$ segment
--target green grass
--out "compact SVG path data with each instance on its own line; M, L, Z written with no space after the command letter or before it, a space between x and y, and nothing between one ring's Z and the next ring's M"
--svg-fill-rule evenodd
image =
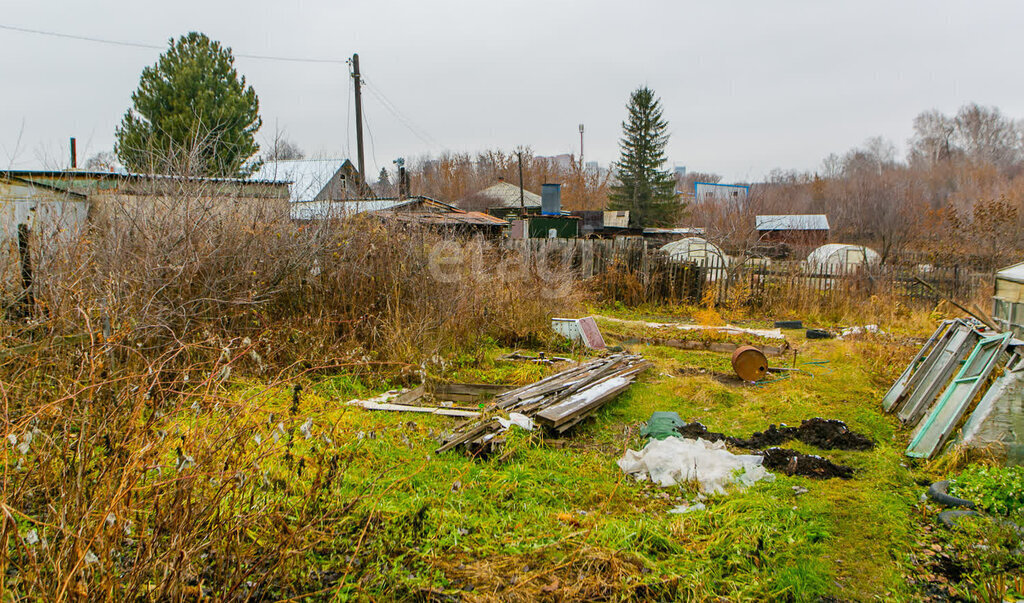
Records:
M722 384L709 376L680 376L679 370L693 366L720 373L729 371L727 355L650 346L636 347L655 364L636 384L555 448L534 434L510 432L507 460L471 460L458 453L435 454L436 437L455 422L442 417L367 411L339 404L344 399L374 393L362 383L341 376L323 380L309 388L291 428L308 416L333 441L295 439L291 454L307 459L303 477L279 453L263 466L273 487L266 500L301 507L311 491L319 459L342 455L350 460L343 476L320 499L358 502L352 513L330 526L333 548L351 554L359 547L360 566L349 568L340 555L309 554L307 563L347 574L348 589L374 597L404 597L428 589L455 591L469 587L502 598L545 596L544 586L566 596L588 598L612 591L619 597L770 599L814 600L824 594L852 600L912 598L902 579L911 525L909 519L919 491L902 462L903 437L877 407L881 392L859 360L856 344L829 341L803 344L798 360L827 360L828 365L805 365L814 376L803 374L761 387ZM856 468L856 479L821 481L779 475L776 481L710 499L707 510L676 516L666 511L694 495L687 487L663 489L622 476L615 462L627 447L641 448L638 425L658 410L675 410L686 420L699 420L713 430L745 436L772 423L794 423L815 416L840 419L879 442L876 451L825 453ZM460 358L446 375L452 380L524 383L553 369L494 360L502 351L493 348L477 358ZM561 590L581 572L591 582L567 593ZM289 397L284 391L277 398L277 413L286 413ZM792 486L802 486L810 491L797 497ZM796 442L794 447L817 452Z
M907 437L878 406L884 388L873 367L886 358L876 342L798 341L797 365L808 372L762 386L722 383L711 374L730 372L728 355L655 346L628 346L654 362L632 387L562 440L548 442L535 433L511 430L503 455L477 461L457 452L436 454L439 437L459 420L439 416L369 411L343 403L398 386L368 373L341 374L305 383L297 409L288 388L265 390L256 382L238 384L218 403L181 411L161 419L166 432L156 481L178 479L176 447L196 451L196 470L215 472L231 458L246 486L224 486L222 523L235 522L239 546L282 553L285 560L256 582L268 598L309 596L308 600L404 599L446 595L471 599L532 600L816 600L825 595L845 600L914 600L918 595L906 583L920 489L902 453ZM707 510L678 515L667 511L697 494L691 485L663 489L623 475L615 463L625 450L644 446L638 428L653 412L666 410L732 435L747 436L772 424L794 424L815 416L840 419L879 444L869 452L822 452L797 442L787 445L855 467L855 479L819 481L782 475L744 490L707 498ZM521 384L537 380L557 368L497 360L506 351L492 345L444 364L425 367L427 376L450 381ZM310 439L300 433L306 419L314 421Z

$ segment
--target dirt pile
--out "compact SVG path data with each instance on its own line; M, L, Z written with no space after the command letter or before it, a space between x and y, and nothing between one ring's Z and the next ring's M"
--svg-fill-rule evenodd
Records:
M770 470L780 471L790 475L798 475L818 479L840 478L849 480L853 475L853 469L848 466L836 464L822 457L815 455L805 455L791 449L772 447L759 452L764 457L763 466Z
M725 440L730 445L748 449L761 449L767 447L778 446L793 439L825 450L850 450L863 451L873 449L874 443L864 435L851 431L844 422L832 419L816 418L802 421L800 427L795 427L770 425L764 432L755 432L749 439L737 438L717 432L710 432L703 424L696 422L677 427L676 431L686 438L700 438L711 441Z
M750 450L764 457L763 466L771 470L781 471L789 475L800 475L818 479L838 478L849 479L853 476L853 468L836 464L820 456L802 454L794 450L777 447L793 439L825 450L848 450L863 451L872 449L875 445L868 437L850 430L844 422L838 420L817 418L802 421L800 427L770 425L764 432L756 432L748 439L734 437L718 432L711 432L703 424L696 422L676 427L675 431L684 438L693 439L700 438L711 442L724 441L729 445Z

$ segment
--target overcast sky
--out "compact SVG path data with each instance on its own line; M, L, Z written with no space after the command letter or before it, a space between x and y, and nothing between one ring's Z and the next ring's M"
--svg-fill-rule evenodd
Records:
M1 0L0 25L162 46L170 38L198 29L242 54L343 60L358 51L366 80L367 164L373 174L399 156L529 145L539 154L579 153L578 123L586 124L585 158L607 164L616 158L628 92L646 83L661 97L670 127L669 162L743 181L758 180L773 168L813 170L829 152L841 153L875 135L885 136L904 150L915 114L934 107L950 114L966 101L998 106L1009 116L1024 117L1024 81L1015 65L1024 54L1024 2L870 1L845 2L744 0L711 2L415 0L356 2L319 0L229 1ZM60 167L68 164L67 138L77 136L80 159L113 147L113 131L127 108L143 67L154 63L161 50L108 45L0 29L0 63L5 92L0 95L0 163L17 168ZM354 146L346 64L281 62L238 57L237 66L260 97L264 143L277 127L310 155L347 156ZM391 113L374 92L394 105L402 119Z

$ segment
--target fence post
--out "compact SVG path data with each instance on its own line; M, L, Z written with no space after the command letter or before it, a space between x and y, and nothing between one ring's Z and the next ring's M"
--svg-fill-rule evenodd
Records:
M22 293L18 301L19 308L18 313L21 318L30 316L34 303L34 298L32 289L33 283L33 277L31 261L30 238L30 230L28 224L18 224L18 246L20 262Z

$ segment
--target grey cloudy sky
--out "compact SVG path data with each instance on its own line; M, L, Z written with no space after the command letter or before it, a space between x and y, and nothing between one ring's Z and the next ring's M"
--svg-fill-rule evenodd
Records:
M1024 117L1024 81L1015 65L1024 53L1024 2L864 0L849 2L748 0L697 2L518 0L514 2L439 0L356 2L318 0L174 1L2 1L0 25L159 45L190 30L202 31L240 53L342 59L357 51L370 88L392 102L411 127L396 118L372 92L365 94L367 119L373 142L365 151L370 170L389 165L394 157L530 145L538 154L579 153L578 123L586 124L586 158L606 164L615 159L627 95L640 84L648 84L661 96L670 126L669 161L736 180L757 180L773 168L814 169L829 152L841 153L871 136L884 135L903 149L915 114L933 107L951 113L966 101L997 106L1012 117ZM113 131L127 108L143 67L156 62L159 50L115 46L0 30L0 53L5 93L0 96L0 162L13 168L56 167L67 163L67 137L78 137L80 158L113 147ZM260 95L264 141L277 126L311 155L346 156L355 141L346 131L349 85L345 64L293 63L237 58L237 66Z

